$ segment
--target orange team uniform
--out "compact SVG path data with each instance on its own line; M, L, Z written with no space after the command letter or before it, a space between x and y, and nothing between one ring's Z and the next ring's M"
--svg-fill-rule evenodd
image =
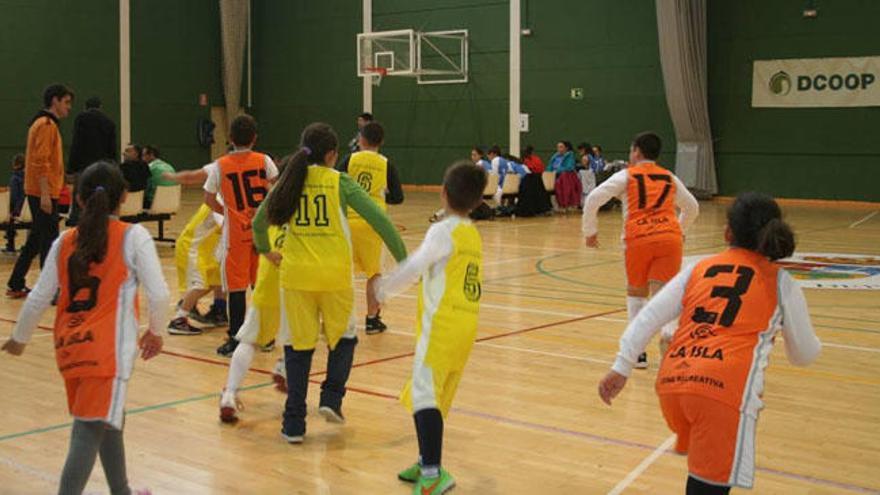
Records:
M778 305L778 285L779 267L757 252L734 248L698 262L694 267L685 289L679 325L661 365L656 384L662 411L670 428L677 433L676 452L688 454L689 471L693 476L713 484L751 487L754 474L754 443L756 418L763 405L759 395L763 389L763 374L773 342L773 336L782 318Z
M653 162L642 162L626 169L627 178L626 187L626 213L624 229L626 275L629 287L646 288L649 280L666 283L680 270L683 250L682 230L677 217L675 206L677 184L671 172Z
M60 242L58 260L58 276L59 288L54 333L57 364L65 382L70 413L78 419L106 421L120 429L125 397L126 380L129 366L119 361L137 343L128 336L123 322L128 312L137 313L136 292L127 291L125 285L129 277L122 247L129 224L116 220L111 220L108 227L108 249L103 261L90 265L88 284L74 288L68 274L68 262L76 247L76 236L74 232L63 236Z
M229 153L217 160L220 183L220 193L223 200L226 221L223 226L222 248L221 255L224 286L228 292L244 291L255 283L259 257L253 246L252 221L257 209L267 195L269 183L266 168L267 157L263 154L252 151Z

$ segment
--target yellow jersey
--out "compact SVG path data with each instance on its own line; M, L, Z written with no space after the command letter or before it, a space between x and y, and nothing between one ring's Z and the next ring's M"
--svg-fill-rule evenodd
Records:
M351 155L348 165L348 173L367 193L380 207L383 211L387 210L385 195L387 188L387 181L388 159L381 154L373 151L360 151ZM349 206L348 211L348 220L364 220Z

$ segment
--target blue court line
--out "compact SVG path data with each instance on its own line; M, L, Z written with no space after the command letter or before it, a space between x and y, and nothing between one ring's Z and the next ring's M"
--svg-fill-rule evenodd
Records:
M125 412L126 416L138 414L155 410L173 407L179 405L220 397L220 393L214 393L197 396L131 409ZM72 426L72 422L58 424L0 436L0 442L42 433L54 431L68 428ZM251 390L263 388L274 385L274 382L268 382L240 388L240 390Z

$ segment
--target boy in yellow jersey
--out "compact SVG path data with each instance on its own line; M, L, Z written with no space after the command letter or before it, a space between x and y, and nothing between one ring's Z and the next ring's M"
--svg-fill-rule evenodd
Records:
M220 268L215 252L220 236L222 216L211 211L209 206L202 204L188 222L175 243L175 262L177 270L180 298L175 315L168 326L168 333L174 335L197 335L202 333L201 329L190 325L188 316L201 323L216 326L227 326L226 301L221 285ZM203 184L213 163L194 170L163 174L163 179L186 185ZM214 301L207 314L203 315L198 312L196 306L199 299L211 292L214 292Z
M482 168L469 162L459 162L450 167L445 175L442 193L443 203L448 215L445 219L432 225L419 249L392 273L379 279L373 296L380 303L400 293L421 277L418 295L418 311L416 325L416 344L412 377L403 390L401 401L413 412L419 447L419 461L397 475L400 480L415 483L414 495L436 495L446 492L455 485L454 479L441 465L443 426L476 336L481 288L482 245L480 235L467 215L480 204L487 181L487 174Z
M405 245L388 218L362 188L346 174L333 169L337 159L338 138L328 124L314 123L306 127L302 134L300 150L293 155L264 204L260 206L253 221L254 245L260 254L271 251L268 234L268 225L288 226L281 252L279 274L281 285L281 328L288 333L290 345L284 345L288 395L281 434L290 443L303 443L306 427L306 397L313 353L320 335L324 334L329 350L326 378L322 384L319 413L331 422L344 423L341 407L357 341L353 312L352 260L346 209L350 205L377 231L395 258L401 261L406 255Z
M274 341L279 331L280 317L280 287L278 266L281 260L281 251L284 243L286 227L270 226L268 230L271 251L263 254L258 265L257 280L252 296L252 304L242 325L235 337L239 343L232 355L226 385L221 395L220 406L220 420L225 423L233 423L237 421L236 411L242 408L237 392L250 366L257 347L265 347ZM282 358L272 374L280 391L286 391L285 374Z
M402 204L404 197L397 170L386 157L378 152L384 141L384 129L378 122L369 122L361 129L357 138L360 150L351 155L347 162L342 163L338 170L348 173L385 212L387 204ZM349 207L348 218L351 235L353 261L357 271L367 276L367 290L371 291L374 284L381 272L382 240L360 215ZM367 300L367 314L365 324L365 331L368 335L380 333L388 328L380 319L380 306Z

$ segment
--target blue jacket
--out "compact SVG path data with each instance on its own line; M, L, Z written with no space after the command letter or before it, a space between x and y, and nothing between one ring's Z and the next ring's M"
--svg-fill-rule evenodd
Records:
M10 201L10 209L14 217L17 216L21 213L21 211L25 197L24 186L24 170L13 170L9 181Z
M557 152L550 158L548 168L547 166L547 171L552 171L558 174L564 172L575 171L575 161L573 153L570 150L561 155Z

